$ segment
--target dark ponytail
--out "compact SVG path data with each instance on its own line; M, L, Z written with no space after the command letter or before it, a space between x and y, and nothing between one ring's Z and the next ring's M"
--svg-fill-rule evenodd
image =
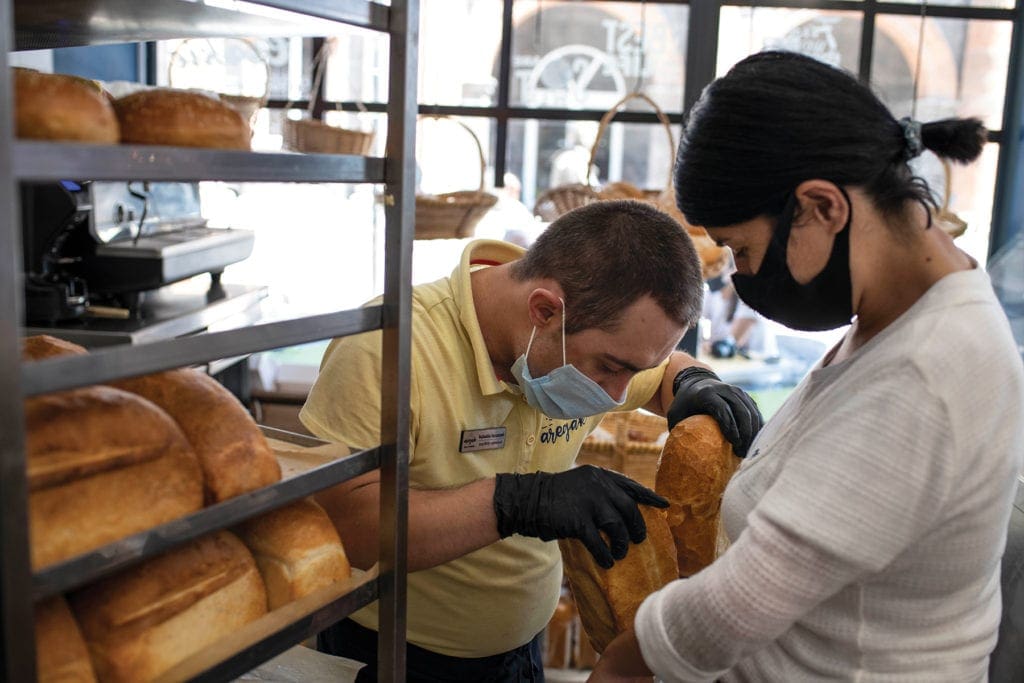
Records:
M978 119L949 119L923 124L920 128L920 145L908 143L908 133L871 90L848 73L797 53L769 51L749 56L707 87L688 115L681 139L674 174L677 205L691 224L709 227L727 226L765 215L779 215L794 188L805 180L817 178L862 188L882 212L900 216L909 200L935 205L926 182L914 176L906 162L922 146L942 157L965 163L979 157L987 132Z

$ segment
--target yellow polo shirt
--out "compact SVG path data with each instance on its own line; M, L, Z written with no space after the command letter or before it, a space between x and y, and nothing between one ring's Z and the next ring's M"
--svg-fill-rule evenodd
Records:
M502 472L564 471L572 466L583 439L598 425L602 415L573 420L551 419L527 404L517 386L504 383L494 373L476 315L470 280L471 269L516 260L524 250L503 242L481 240L469 243L451 277L414 288L412 304L410 487L421 489L453 488ZM527 643L546 626L558 601L562 577L558 543L514 535L455 560L408 576L407 641L432 651L456 657L482 657L504 652ZM377 331L333 340L325 353L318 378L299 416L304 425L319 437L365 449L379 444L381 332ZM646 405L660 385L665 364L634 377L622 411ZM505 427L504 443L485 451L459 452L464 430ZM351 616L356 622L375 630L379 627L376 602Z

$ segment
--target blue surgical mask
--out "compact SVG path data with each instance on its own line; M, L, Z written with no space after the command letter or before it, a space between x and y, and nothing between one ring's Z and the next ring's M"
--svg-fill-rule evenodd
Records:
M566 361L565 348L565 308L562 300L562 339L563 365L538 379L530 376L527 359L536 331L534 327L525 353L516 360L511 369L528 404L554 419L570 419L581 418L607 412L622 405L623 401L616 401L599 385Z

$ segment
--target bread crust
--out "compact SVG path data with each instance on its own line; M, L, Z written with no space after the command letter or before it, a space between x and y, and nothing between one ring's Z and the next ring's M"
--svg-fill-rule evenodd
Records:
M110 144L116 144L120 138L119 125L109 100L95 82L69 75L45 73L23 68L13 68L16 136L20 138L47 140L58 140Z
M80 625L98 676L105 683L129 683L151 679L266 612L266 598L263 584L251 555L239 539L229 532L220 530L73 593L68 598Z
M30 398L25 401L27 474L29 487L30 552L33 569L48 565L191 513L202 508L202 477L197 458L178 426L159 408L142 398L111 387L96 386Z
M114 100L114 110L119 123L122 143L246 150L250 149L251 130L242 115L218 99L196 92L167 88L156 88L136 92Z
M61 596L55 596L35 604L35 632L37 683L96 683L88 650L80 630L65 599Z
M672 429L662 451L656 476L655 491L670 501L666 517L676 546L680 577L691 576L710 564L715 558L722 497L727 484L740 462L714 419L707 415L694 415L680 422Z
M254 557L267 589L268 607L271 611L320 588L347 579L351 574L351 568L338 533L325 511L311 499L304 499L242 523L236 530Z
M640 510L647 527L647 537L641 544L631 544L625 557L606 570L599 566L581 541L574 539L558 540L563 559L563 564L586 635L595 651L602 652L615 636L632 626L637 610L647 596L677 578L677 566L674 545L664 510L641 505Z

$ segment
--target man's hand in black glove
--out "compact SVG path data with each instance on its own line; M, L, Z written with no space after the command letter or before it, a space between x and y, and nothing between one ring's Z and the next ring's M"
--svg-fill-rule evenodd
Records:
M723 382L712 371L693 365L677 373L673 383L674 398L667 412L668 426L670 430L680 421L694 414L708 414L717 421L725 438L732 444L735 455L745 457L751 444L763 425L763 419L757 405L749 395L737 387Z
M515 533L547 540L576 538L582 541L600 566L607 568L626 555L629 541L640 544L646 537L646 525L637 507L638 503L663 508L668 507L668 501L634 481L618 473L585 464L562 473L497 474L493 499L499 534L503 538ZM599 530L608 534L610 546L602 539Z

